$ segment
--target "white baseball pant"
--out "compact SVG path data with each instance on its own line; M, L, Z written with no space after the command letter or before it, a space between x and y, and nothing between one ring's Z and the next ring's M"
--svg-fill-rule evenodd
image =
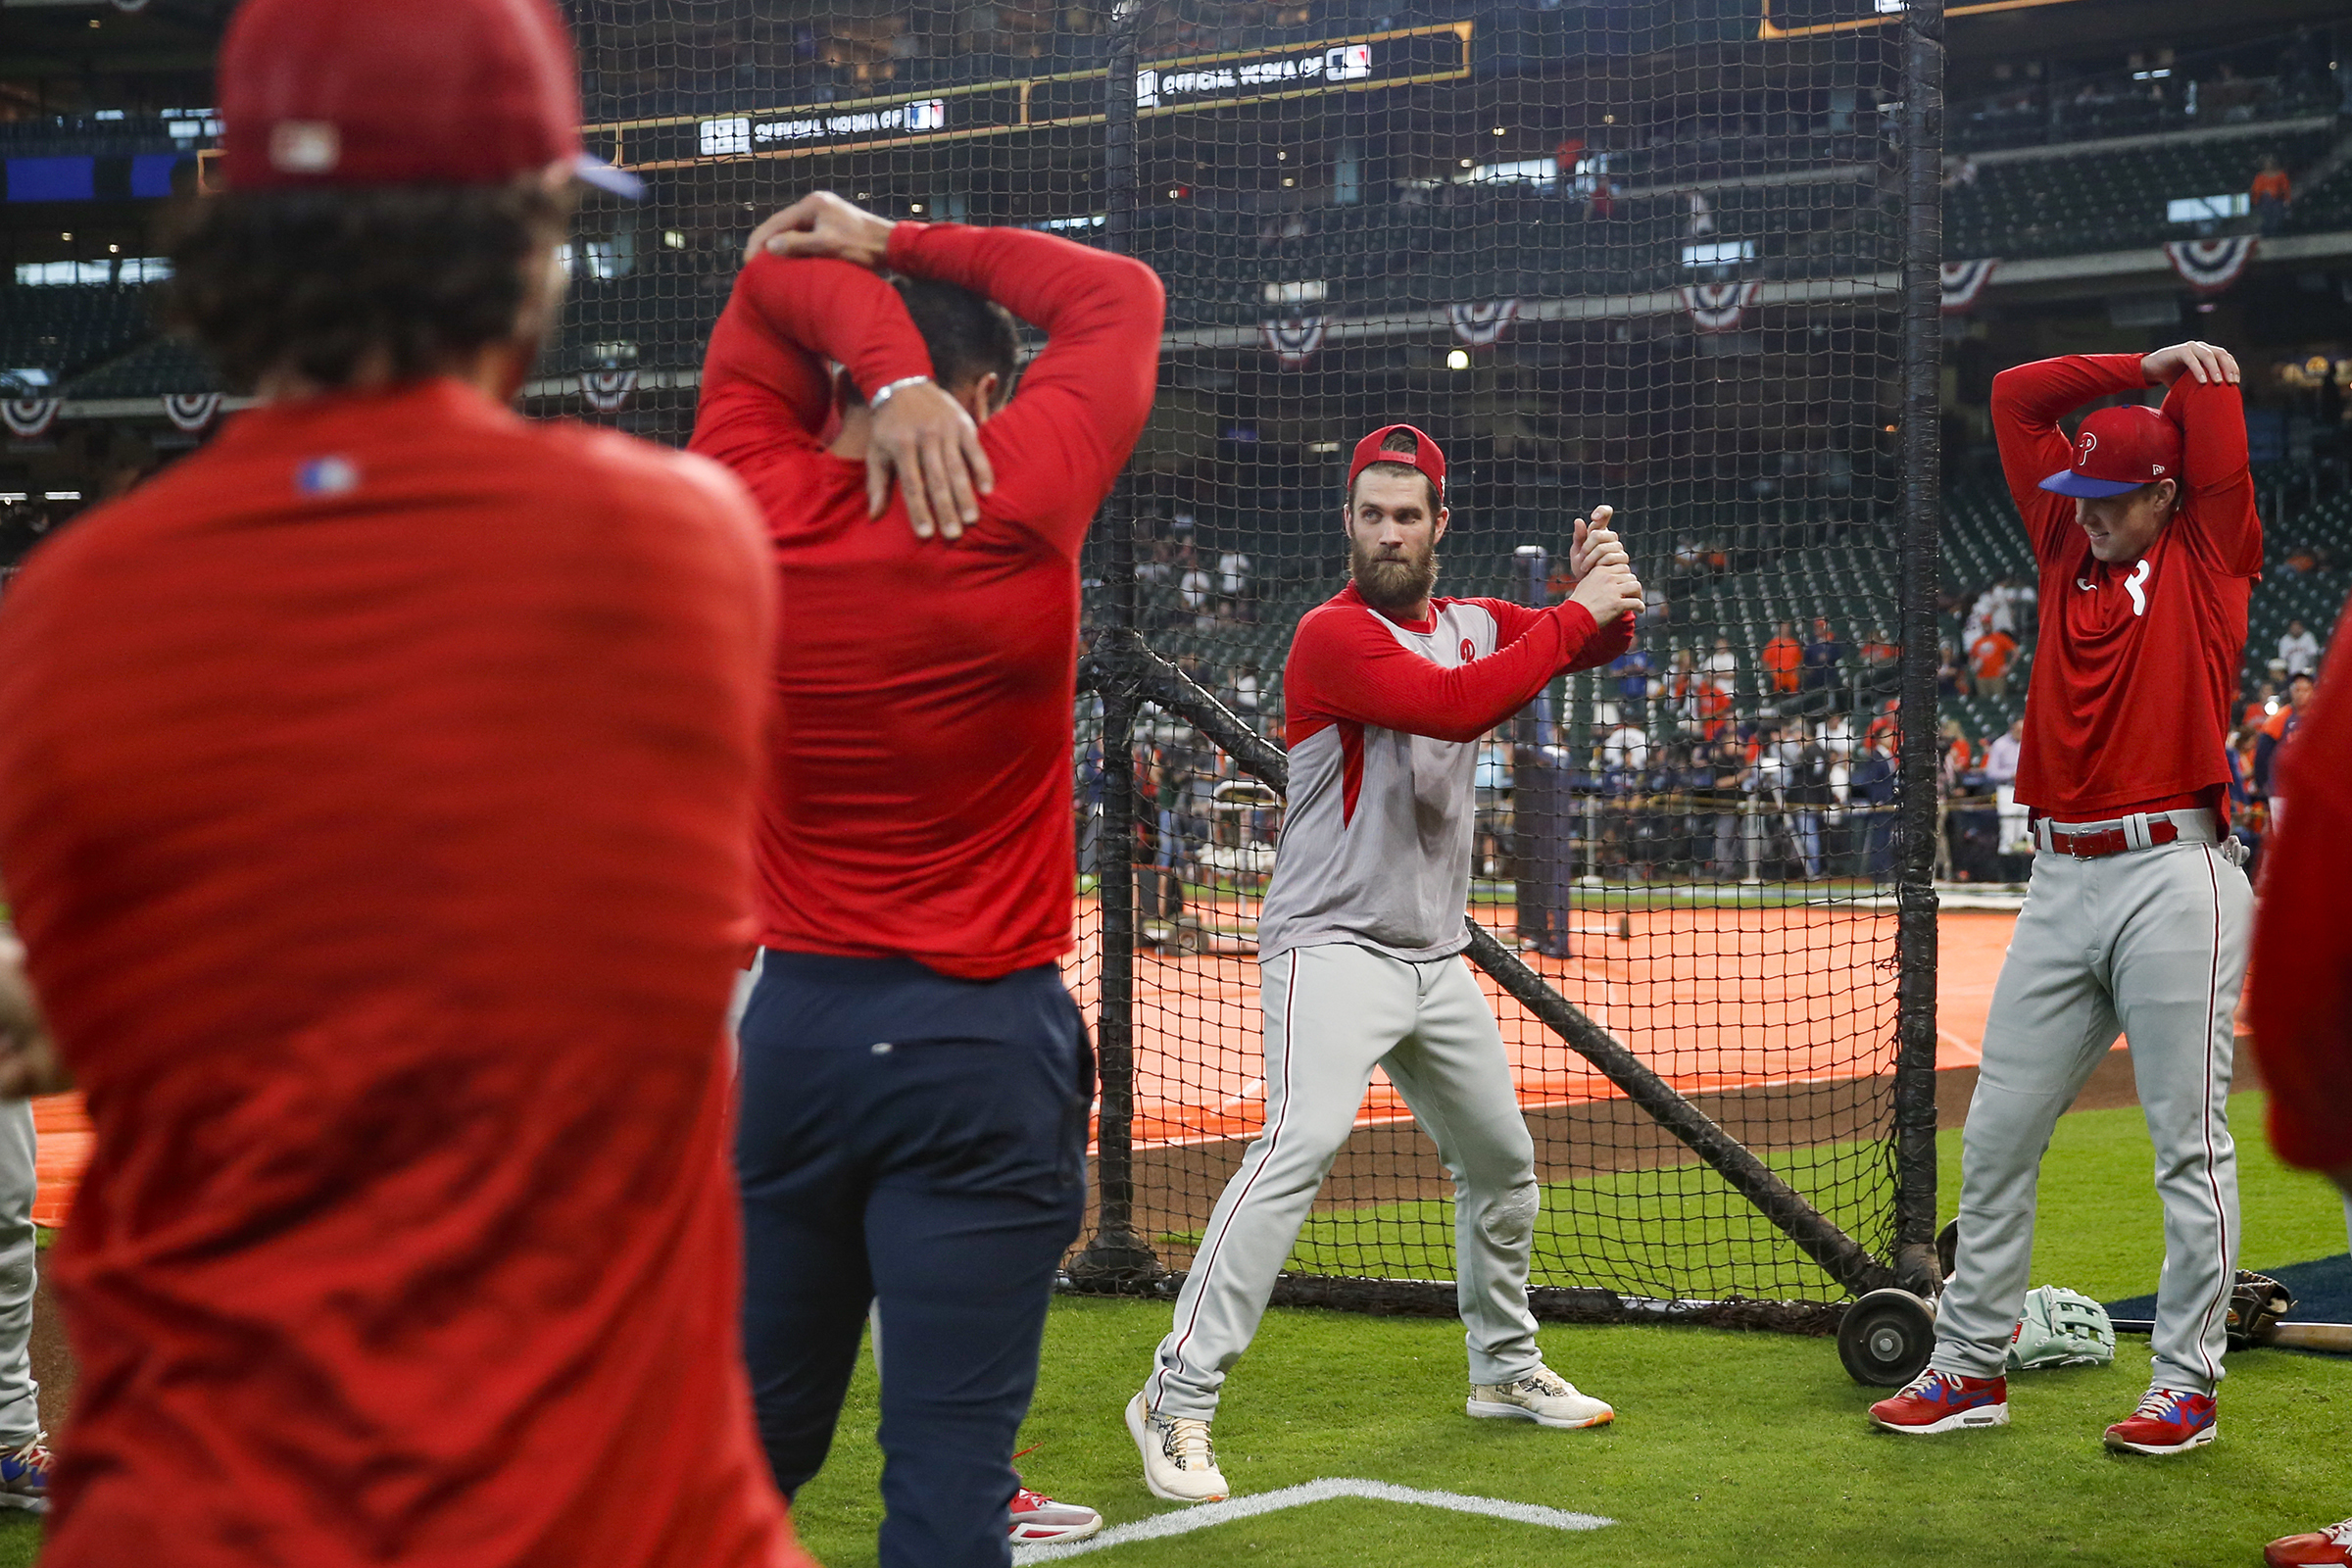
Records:
M21 1100L0 1102L0 1449L20 1447L41 1435L37 1382L32 1378L29 1348L36 1277L37 1240L32 1215L36 1185L36 1140L30 1102Z
M1525 1292L1533 1231L1541 1200L1533 1166L1533 1141L1517 1102L1510 1065L1492 1008L1463 957L1412 963L1345 942L1289 950L1261 965L1267 1121L1214 1206L1145 1391L1148 1406L1167 1418L1212 1419L1225 1376L1250 1345L1319 1187L1353 1126L1376 1064L1383 1068L1434 1143L1456 1187L1457 1294L1474 1383L1508 1383L1542 1362Z
M2233 1066L2234 1017L2247 959L2253 891L2231 853L2215 844L2212 813L2179 811L2181 841L2082 861L2041 849L1990 1006L1978 1081L1964 1132L1957 1268L1939 1302L1934 1368L1966 1376L1997 1376L2028 1291L2038 1169L2057 1122L2122 1030L2129 1042L2136 1088L2154 1149L2166 1242L2152 1345L2153 1386L2210 1395L2223 1376L2227 1311L2240 1240L2235 1156L2226 1112Z

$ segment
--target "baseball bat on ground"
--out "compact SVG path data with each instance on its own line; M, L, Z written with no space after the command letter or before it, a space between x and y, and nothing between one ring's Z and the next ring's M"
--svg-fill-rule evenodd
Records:
M2275 1324L2264 1332L2257 1344L2336 1353L2352 1354L2352 1324L2290 1322ZM2146 1336L2153 1332L2153 1321L2116 1319L2111 1323L2115 1333Z

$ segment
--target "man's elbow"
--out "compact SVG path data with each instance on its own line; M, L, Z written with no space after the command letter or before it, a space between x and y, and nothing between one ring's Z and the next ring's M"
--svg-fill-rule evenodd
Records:
M1115 264L1116 287L1126 308L1139 313L1148 313L1152 332L1157 333L1164 316L1165 302L1164 285L1154 270L1141 261L1126 257L1110 258Z
M2030 382L2031 366L2017 366L2002 370L1993 377L1989 398L1989 407L1996 412L2014 411L2026 396Z

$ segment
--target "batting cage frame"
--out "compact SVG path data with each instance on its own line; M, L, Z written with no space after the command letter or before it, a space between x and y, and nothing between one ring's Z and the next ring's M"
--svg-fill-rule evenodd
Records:
M1091 1220L1064 1272L1072 1291L1170 1295L1262 1107L1253 931L1289 760L1266 732L1297 619L1340 585L1339 473L1348 443L1399 419L1445 445L1453 514L1443 591L1540 606L1563 596L1575 498L1610 505L1656 606L1627 656L1561 680L1479 742L1467 958L1494 1007L1538 1159L1531 1304L1555 1321L1683 1320L1827 1332L1856 1297L1935 1290L1937 712L1942 7L1927 0L1889 16L1870 0L1003 0L979 9L933 0L575 0L594 149L655 177L642 207L591 200L577 224L564 324L533 396L672 442L692 425L700 340L738 271L743 228L812 188L829 188L894 218L1038 227L1150 262L1168 295L1155 411L1079 559L1087 629L1076 738L1073 991L1094 1020L1101 1071ZM1396 1312L1453 1312L1451 1191L1396 1090L1376 1080L1276 1290L1276 1300ZM1827 663L1798 666L1788 621L1814 617Z
M1893 1287L1926 1298L1936 1290L1936 899L1935 882L1939 413L1943 30L1941 0L1907 0L1899 19L1829 21L1814 31L1899 26L1901 98L1895 114L1902 250L1898 274L1880 281L1899 296L1899 757L1893 831L1896 986L1891 1123L1884 1140L1892 1167L1892 1245L1875 1251L1825 1215L1774 1168L1469 914L1467 959L1766 1219L1847 1297ZM1098 868L1101 945L1095 978L1100 1089L1093 1227L1064 1273L1065 1289L1090 1294L1172 1296L1183 1281L1138 1225L1136 956L1144 932L1137 886L1150 861L1138 850L1138 722L1148 708L1191 727L1252 779L1279 794L1289 789L1285 752L1152 646L1144 631L1138 545L1146 541L1131 481L1122 480L1098 524L1103 566L1099 617L1079 687L1100 701L1102 764ZM1536 1285L1527 1294L1538 1318L1570 1322L1668 1321L1826 1333L1840 1321L1844 1299L1664 1298L1600 1287ZM1149 0L1124 0L1110 11L1102 120L1102 246L1129 252L1137 214L1138 39L1149 19ZM1453 1282L1286 1270L1274 1290L1277 1303L1448 1316L1457 1308ZM1533 719L1521 718L1521 758Z

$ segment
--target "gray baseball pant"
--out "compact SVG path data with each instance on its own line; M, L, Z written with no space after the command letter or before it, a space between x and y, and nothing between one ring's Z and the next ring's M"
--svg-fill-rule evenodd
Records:
M1456 1190L1457 1300L1465 1325L1472 1382L1513 1382L1542 1363L1526 1291L1533 1227L1542 1202L1533 1168L1533 1142L1518 1104L1507 1054L1487 997L1460 956L1414 963L1343 942L1293 949L1261 965L1267 1119L1213 1209L1145 1391L1148 1406L1168 1418L1212 1419L1225 1376L1250 1343L1318 1189L1353 1125L1376 1065L1383 1068L1438 1150Z
M2210 812L2171 812L2182 841L2083 861L2041 849L1989 1009L1980 1073L1964 1134L1957 1268L1940 1300L1933 1368L1961 1376L1998 1376L2029 1287L2037 1176L2055 1125L2121 1031L2129 1041L2136 1088L2155 1152L2155 1181L2164 1208L2166 1245L2152 1343L2153 1386L2210 1395L2223 1376L2227 1311L2240 1240L2235 1156L2226 1113L2233 1063L2234 1016L2246 964L2253 898L2232 854L2215 845Z
M35 1131L29 1102L0 1102L0 1450L20 1447L41 1435L37 1402L38 1387L31 1374L29 1345L36 1274L36 1231L31 1217L35 1192Z

